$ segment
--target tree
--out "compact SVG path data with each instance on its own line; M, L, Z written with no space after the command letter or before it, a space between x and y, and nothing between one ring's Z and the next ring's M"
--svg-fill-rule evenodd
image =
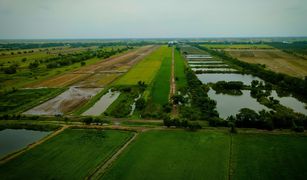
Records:
M165 116L163 119L163 121L164 125L168 127L172 126L173 123L172 122L171 118L169 116Z
M136 109L139 110L143 110L144 109L146 105L146 103L145 99L142 97L140 98L136 101Z
M93 118L91 117L85 117L83 120L83 122L87 125L91 124L93 122Z
M15 74L17 71L17 67L14 65L12 65L6 68L4 68L4 72L7 74Z
M39 65L39 63L36 59L35 61L30 63L29 65L29 69L33 70L37 68Z

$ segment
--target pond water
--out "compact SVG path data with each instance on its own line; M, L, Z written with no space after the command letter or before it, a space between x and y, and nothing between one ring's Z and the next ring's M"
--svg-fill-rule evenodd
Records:
M192 68L201 67L208 67L206 68L215 67L227 67L230 65L224 64L190 64L191 69Z
M260 78L252 76L252 75L232 74L233 73L213 73L207 74L203 73L205 74L197 74L198 79L204 83L215 83L219 81L227 81L225 82L234 81L241 81L246 85L251 85L251 82L254 80L262 81Z
M221 61L188 61L188 64L223 64L223 62Z
M227 72L231 71L234 72L238 70L230 68L229 68L192 68L193 71L222 71L220 72L229 71Z
M257 112L261 110L265 110L269 111L271 109L269 109L263 105L257 102L258 101L250 96L250 91L248 90L242 90L243 94L239 96L235 96L224 94L216 94L216 92L212 89L210 89L208 93L209 97L217 102L217 111L218 111L221 118L226 118L230 116L230 115L234 115L238 114L239 110L243 108L248 108L253 110Z
M136 98L134 100L133 104L131 106L131 111L129 115L131 116L131 114L132 116L134 112L136 107L136 102L140 97L141 99L141 95L139 94L140 95Z
M98 116L102 114L119 96L120 94L121 93L117 91L113 91L112 93L111 88L107 93L100 98L94 105L82 114L83 115L89 115Z
M28 145L33 143L46 136L52 132L40 131L38 131L22 129L6 129L0 131L0 158L1 158L8 154L12 153L25 147Z
M301 102L297 99L293 97L290 96L286 97L279 97L276 91L272 91L270 97L275 97L273 98L277 100L281 103L280 104L286 107L288 107L292 109L296 112L297 112L307 115L307 109L304 107L306 106L305 103Z

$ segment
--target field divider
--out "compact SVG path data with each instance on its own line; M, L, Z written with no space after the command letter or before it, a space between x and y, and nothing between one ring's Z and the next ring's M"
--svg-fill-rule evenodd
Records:
M233 136L234 135L230 134L230 141L229 154L229 158L228 173L228 180L231 180L234 172L234 170L232 166L232 156L233 152L232 154L233 140Z
M3 164L4 164L13 159L30 150L41 144L57 135L64 131L66 129L70 127L69 125L64 125L64 126L56 131L55 131L52 133L43 138L38 141L33 143L22 149L14 153L10 154L6 156L0 160L0 165Z
M117 159L128 146L130 144L135 140L139 133L138 132L134 132L133 136L119 149L107 160L103 162L103 163L99 165L93 173L84 179L99 179L106 171L110 166L111 168L112 163Z

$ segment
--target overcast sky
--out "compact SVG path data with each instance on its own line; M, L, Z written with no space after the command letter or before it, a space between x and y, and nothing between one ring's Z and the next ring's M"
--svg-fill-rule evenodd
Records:
M220 37L275 36L307 36L307 0L0 0L0 39L39 38L145 38L168 37Z

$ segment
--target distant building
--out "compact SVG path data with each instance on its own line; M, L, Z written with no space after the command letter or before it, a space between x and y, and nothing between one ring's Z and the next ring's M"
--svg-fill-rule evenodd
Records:
M178 43L177 41L169 41L168 44L169 47L171 47Z

